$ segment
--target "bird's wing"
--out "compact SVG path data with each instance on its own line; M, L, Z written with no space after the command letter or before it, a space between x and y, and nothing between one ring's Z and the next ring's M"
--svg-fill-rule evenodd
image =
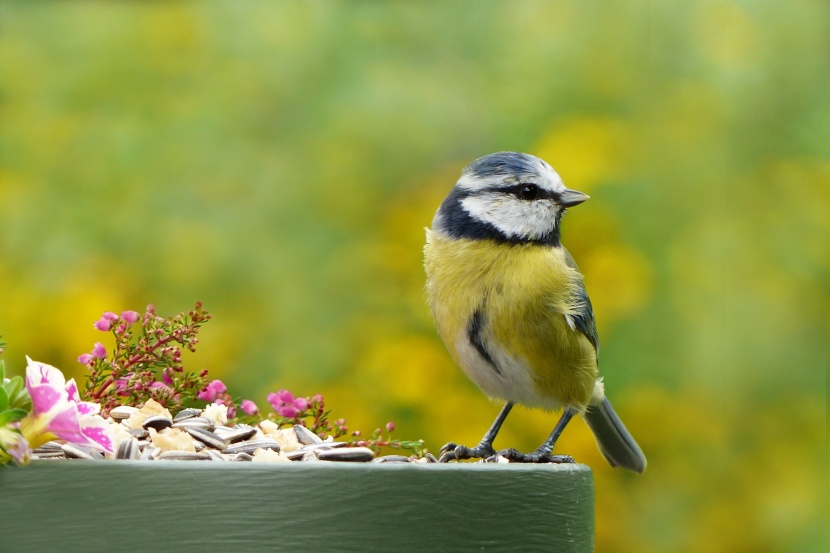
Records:
M578 285L578 299L579 309L578 313L571 315L571 319L575 327L587 337L598 353L599 346L598 334L591 302L583 281L580 279ZM578 271L578 267L575 261L568 251L563 248L565 253L565 259L568 266Z

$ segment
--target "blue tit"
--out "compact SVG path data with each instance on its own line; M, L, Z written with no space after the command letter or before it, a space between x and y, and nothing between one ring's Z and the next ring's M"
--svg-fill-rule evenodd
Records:
M478 159L464 169L457 183L437 210L424 248L428 300L438 331L454 361L487 396L507 402L482 440L475 448L451 443L442 448L441 460L505 457L517 462L573 462L569 456L552 456L553 445L575 413L584 417L609 464L640 473L646 468L645 456L606 398L597 363L598 337L592 307L577 265L560 240L561 221L566 209L588 200L587 194L566 188L560 177L548 163L532 155L502 151ZM538 449L528 455L509 448L496 453L492 443L514 404L564 411L549 437Z

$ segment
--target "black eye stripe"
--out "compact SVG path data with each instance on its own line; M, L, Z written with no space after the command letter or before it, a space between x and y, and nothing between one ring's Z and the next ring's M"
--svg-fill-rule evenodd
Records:
M498 190L504 193L511 194L520 199L529 201L541 199L554 199L558 197L558 193L543 189L537 185L530 183L520 183L520 184L499 188ZM532 197L528 195L526 190L529 186L536 190Z

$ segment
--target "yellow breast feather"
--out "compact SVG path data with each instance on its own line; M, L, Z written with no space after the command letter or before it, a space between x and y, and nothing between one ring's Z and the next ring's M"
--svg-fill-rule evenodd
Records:
M453 239L428 230L425 257L428 299L440 333L455 361L481 386L474 372L484 369L469 366L457 350L456 338L464 334L474 313L482 313L489 340L485 345L494 358L508 356L531 373L528 380L533 386L532 394L539 398L531 404L550 407L571 406L581 411L589 404L597 376L596 354L588 339L568 323L565 316L577 314L580 308L577 291L581 280L580 274L566 263L564 249L530 244L497 243L487 240ZM522 398L525 404L530 390Z

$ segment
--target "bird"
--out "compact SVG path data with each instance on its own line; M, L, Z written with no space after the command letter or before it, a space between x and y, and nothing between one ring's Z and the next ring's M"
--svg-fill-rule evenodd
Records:
M427 300L439 334L452 358L472 382L489 397L505 403L479 444L471 448L451 442L440 449L440 462L469 459L533 463L574 462L572 456L552 454L553 448L569 421L577 414L582 416L593 433L602 454L611 465L642 474L647 464L645 455L609 402L598 369L599 340L592 305L575 260L561 243L561 222L566 210L589 200L589 195L567 188L553 167L537 156L515 152L497 152L477 159L464 168L459 179L438 208L427 231L424 258ZM525 454L511 447L497 452L492 443L515 404L563 412L546 440L534 451Z

